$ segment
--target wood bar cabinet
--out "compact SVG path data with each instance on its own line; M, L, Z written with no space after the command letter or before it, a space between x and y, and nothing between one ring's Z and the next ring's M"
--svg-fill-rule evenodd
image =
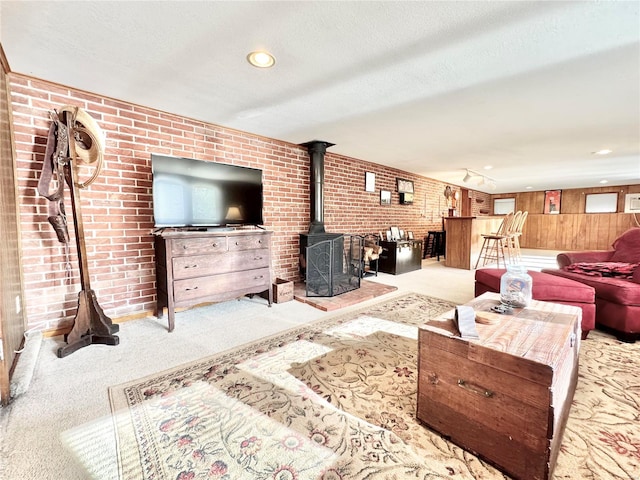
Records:
M445 263L447 267L457 268L471 270L475 263L480 252L483 240L482 234L486 234L498 231L503 216L488 216L486 217L445 217L446 245Z

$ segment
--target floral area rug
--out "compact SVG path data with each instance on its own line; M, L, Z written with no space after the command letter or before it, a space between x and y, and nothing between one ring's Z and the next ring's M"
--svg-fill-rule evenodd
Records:
M452 303L418 294L408 294L350 313L336 316L133 382L109 389L117 438L121 479L327 480L480 479L507 479L495 468L439 436L416 421L417 369L417 326L454 307ZM555 479L637 479L640 474L640 384L637 374L640 370L639 345L625 344L594 330L582 344L578 384L554 475Z

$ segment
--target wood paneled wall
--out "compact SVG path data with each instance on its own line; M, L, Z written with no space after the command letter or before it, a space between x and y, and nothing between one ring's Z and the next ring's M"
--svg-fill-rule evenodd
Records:
M545 195L543 191L493 195L491 199L515 197L516 201L516 209L529 212L521 240L521 247L526 248L561 250L581 250L610 249L613 242L619 235L630 228L639 226L640 215L627 214L623 213L626 193L640 193L640 184L633 185L563 190L561 196L560 214L543 214ZM618 193L618 213L585 213L586 195L594 193Z
M19 242L20 236L16 199L15 168L13 155L7 74L8 66L0 44L0 211L0 230L3 244L0 250L0 344L2 351L0 355L0 401L4 404L8 403L10 396L10 372L17 352L20 348L25 329L22 278L22 271Z

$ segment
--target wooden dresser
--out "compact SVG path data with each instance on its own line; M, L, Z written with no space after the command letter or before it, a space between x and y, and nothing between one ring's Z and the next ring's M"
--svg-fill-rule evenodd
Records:
M271 232L258 230L235 230L237 231L199 232L166 231L155 235L155 253L157 296L157 317L162 318L164 307L167 307L169 332L173 330L175 325L175 308L195 305L199 303L229 300L248 294L255 294L268 291L268 301L270 307L272 302L271 246Z
M536 301L524 309L515 309L511 315L500 315L489 310L500 303L500 294L486 293L466 304L476 311L476 318L495 323L486 324L476 323L479 340L464 340L458 335L452 320L454 313L449 312L419 328L418 352L418 386L417 419L460 446L487 460L515 480L547 480L552 477L577 381L580 338L581 308L573 306Z

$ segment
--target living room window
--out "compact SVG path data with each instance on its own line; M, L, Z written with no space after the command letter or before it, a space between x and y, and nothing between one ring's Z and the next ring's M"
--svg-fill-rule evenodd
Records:
M515 197L510 198L498 198L494 199L493 210L493 215L505 215L511 212L515 211Z
M599 193L597 194L586 194L585 213L617 213L618 193Z

